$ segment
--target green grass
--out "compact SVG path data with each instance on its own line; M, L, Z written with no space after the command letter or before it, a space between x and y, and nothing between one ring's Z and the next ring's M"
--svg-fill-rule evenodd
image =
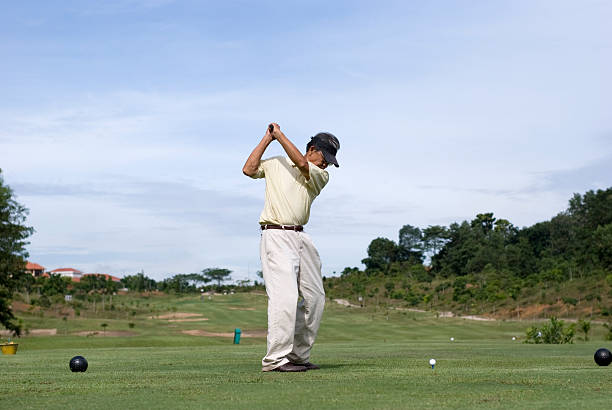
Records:
M594 326L591 343L578 341L571 345L527 345L511 340L512 336L523 337L527 322L478 322L461 319L436 319L434 315L397 311L350 309L328 303L312 359L322 370L295 374L261 373L260 363L265 347L265 338L243 338L240 345L233 345L231 338L213 338L184 335L180 330L193 329L230 333L236 326L244 330L265 328L265 296L236 294L216 297L212 300L159 298L152 302L180 312L199 313L210 320L203 322L170 322L141 316L129 319L88 318L66 320L23 316L28 325L65 326L65 334L51 337L23 337L16 356L0 356L0 408L148 408L368 408L573 408L611 408L612 368L598 367L593 361L593 352L602 345L611 348L610 342L603 342L603 326ZM73 336L73 330L101 330L100 323L109 323L108 330L128 330L129 321L136 323L131 337ZM69 358L82 354L90 363L86 373L71 373L68 368ZM427 362L433 356L438 362L433 371ZM229 307L252 308L256 310L234 310Z

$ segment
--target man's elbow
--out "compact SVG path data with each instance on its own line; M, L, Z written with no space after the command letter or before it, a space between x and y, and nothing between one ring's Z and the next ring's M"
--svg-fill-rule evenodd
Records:
M249 176L247 177L252 177L255 175L256 171L246 166L244 166L242 171L244 175Z

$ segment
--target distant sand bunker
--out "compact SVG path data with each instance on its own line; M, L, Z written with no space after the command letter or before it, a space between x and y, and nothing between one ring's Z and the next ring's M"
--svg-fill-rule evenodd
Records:
M175 313L170 313L162 315L148 317L151 319L181 319L193 317L200 317L203 315L195 313L177 312L173 312Z
M99 331L84 331L73 333L73 335L82 336L96 336L96 337L100 336L107 337L126 337L135 336L136 334L135 332L127 331Z
M189 318L187 319L169 319L168 322L189 322L206 321L210 319L206 318Z
M250 311L255 311L256 309L252 307L243 308L239 307L230 307L227 309L233 310Z
M48 336L57 335L57 329L30 329L27 333L28 336ZM7 336L11 336L12 332L8 330L0 330L0 336L6 337Z
M217 337L234 337L234 332L228 333L222 333L210 332L202 330L183 330L182 333L194 336ZM241 332L241 337L266 337L268 331L264 330L249 330Z

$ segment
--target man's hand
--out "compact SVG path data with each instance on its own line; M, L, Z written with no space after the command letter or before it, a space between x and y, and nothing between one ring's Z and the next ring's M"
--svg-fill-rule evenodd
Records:
M278 124L276 123L270 123L268 127L267 134L271 134L270 135L273 140L277 139L275 135L276 130L277 131L280 131L280 128Z
M271 138L278 141L283 148L290 159L296 166L308 181L310 173L308 163L305 157L286 136L281 130L279 125L276 123L270 123L266 135L270 134Z

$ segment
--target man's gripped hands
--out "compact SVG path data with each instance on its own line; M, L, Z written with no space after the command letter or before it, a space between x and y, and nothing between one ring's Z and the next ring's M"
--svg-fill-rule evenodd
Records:
M270 123L268 126L266 133L266 135L269 135L273 141L277 139L277 135L278 133L282 133L280 130L280 126L276 123Z
M279 125L276 123L269 123L264 139L267 145L274 140L277 140L283 148L291 160L297 167L305 178L308 180L310 176L308 163L305 157L285 135L281 130Z

